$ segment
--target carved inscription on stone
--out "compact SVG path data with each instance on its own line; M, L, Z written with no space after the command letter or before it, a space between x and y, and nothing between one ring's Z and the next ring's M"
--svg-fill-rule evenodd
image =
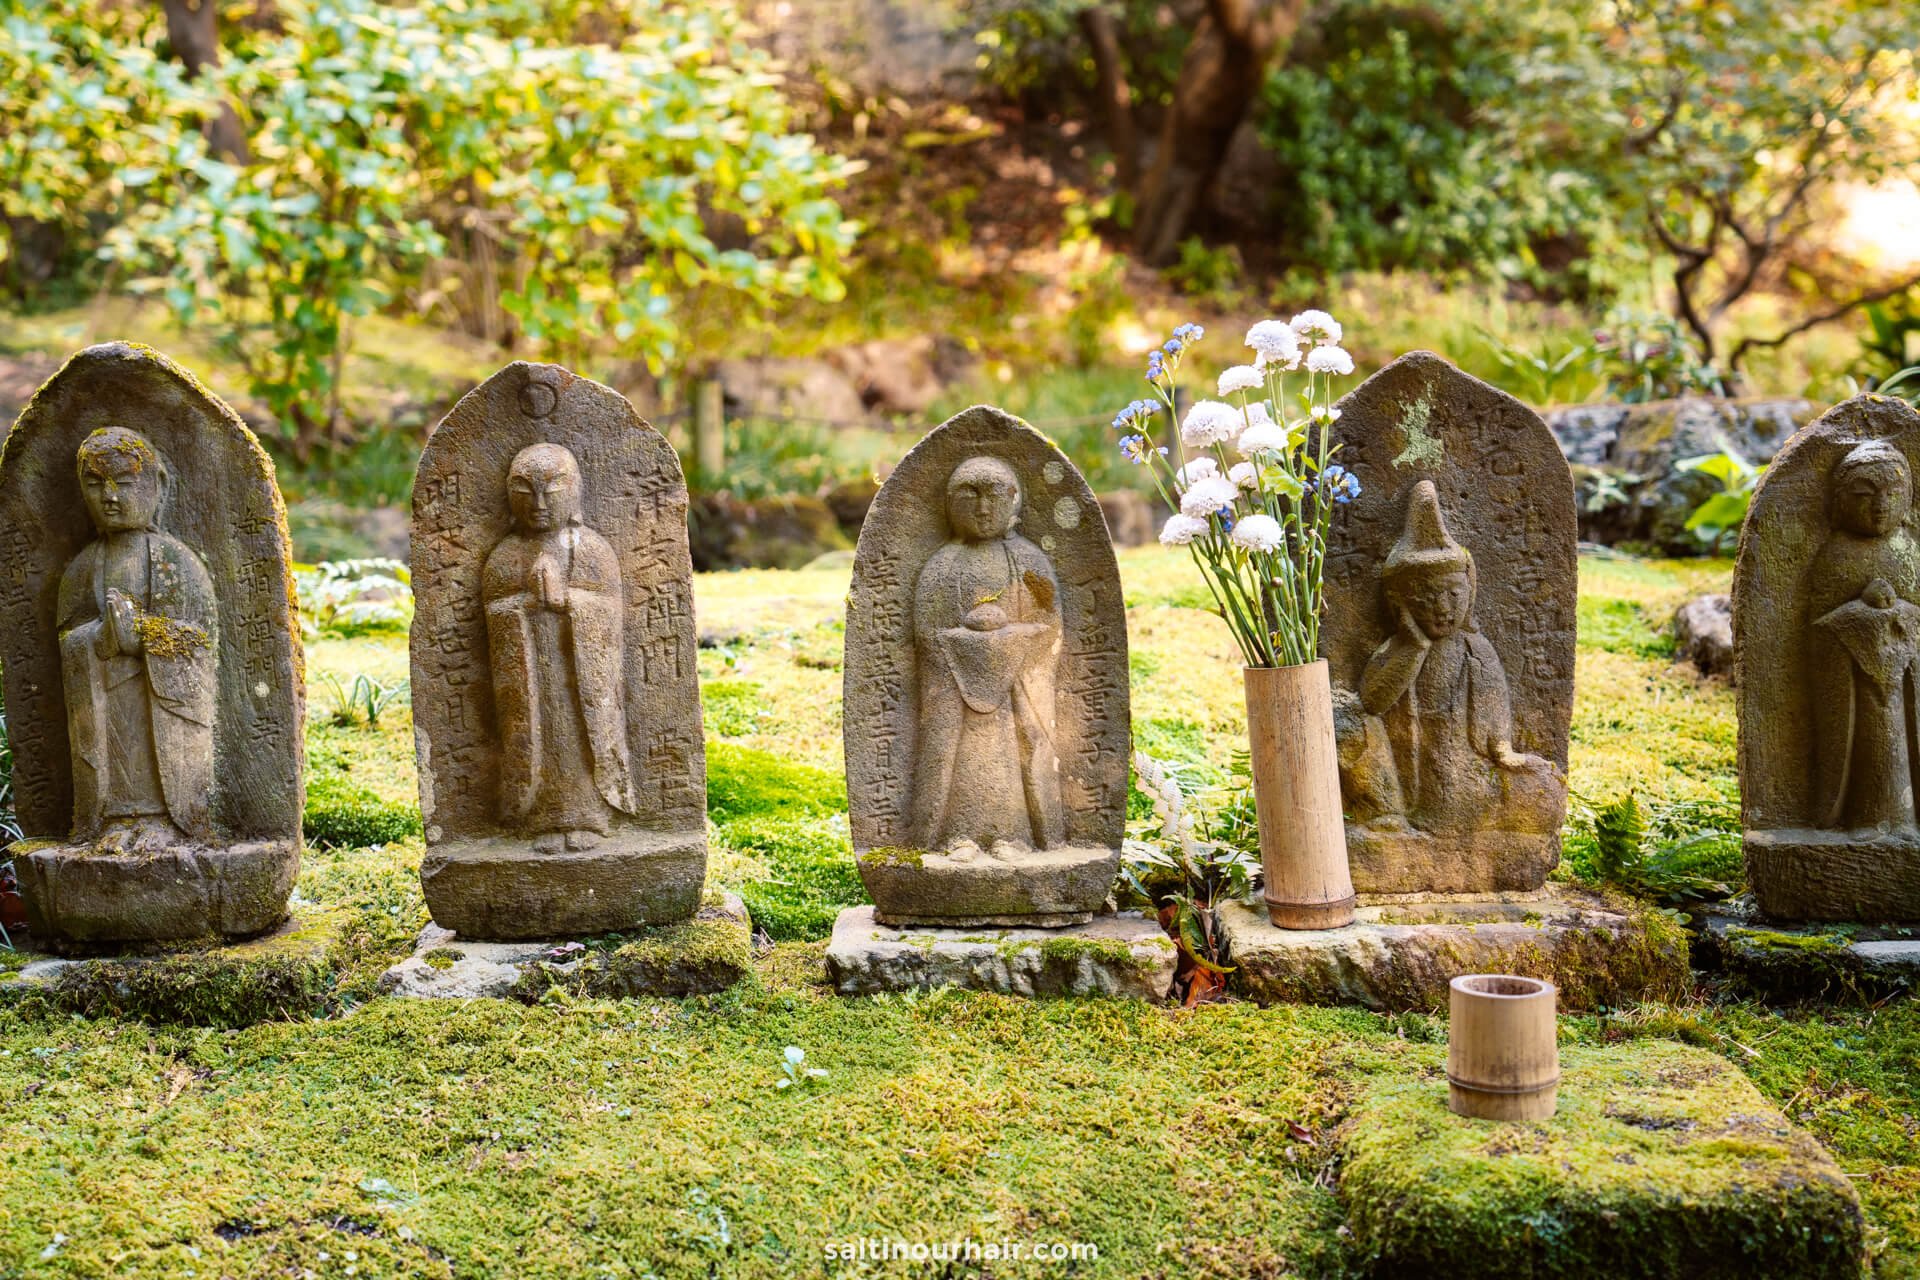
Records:
M298 866L304 676L291 600L288 536L270 461L236 416L158 352L111 343L79 353L41 391L8 438L0 466L0 599L10 609L4 656L18 815L32 842L16 855L34 933L51 945L90 945L259 931L280 920Z
M1125 621L1111 546L1086 482L1043 437L999 410L976 408L956 417L917 445L881 490L863 528L848 614L844 727L853 836L863 876L884 920L903 923L1010 920L1059 924L1084 917L1107 895L1123 826L1128 733Z
M1350 854L1356 888L1369 894L1535 890L1558 860L1572 696L1576 591L1575 516L1570 469L1541 419L1519 402L1428 353L1411 353L1381 371L1341 402L1338 459L1361 479L1362 496L1337 512L1327 560L1328 601L1321 648L1331 665Z
M430 439L415 481L413 683L423 809L429 847L421 874L436 921L470 937L534 937L602 931L685 917L697 907L705 865L705 784L686 517L687 494L673 450L617 393L556 366L516 363L465 397Z

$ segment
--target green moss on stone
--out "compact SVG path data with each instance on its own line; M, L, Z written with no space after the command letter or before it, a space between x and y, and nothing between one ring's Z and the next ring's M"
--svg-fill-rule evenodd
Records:
M883 867L897 867L920 868L929 854L923 849L899 846L883 846L865 851L860 857L861 862Z
M335 912L298 916L279 931L238 944L186 944L138 957L102 957L75 961L20 995L22 1006L85 1016L134 1019L154 1023L237 1028L261 1022L316 1017L328 1012L341 961L343 918Z
M1788 1123L1730 1063L1710 1053L1670 1043L1644 1041L1616 1047L1563 1049L1559 1112L1551 1121L1501 1125L1452 1115L1438 1047L1424 1051L1428 1070L1417 1078L1384 1074L1368 1087L1343 1130L1341 1192L1356 1241L1382 1276L1674 1277L1849 1277L1859 1275L1864 1251L1863 1217L1855 1191L1817 1142Z
M1118 940L1065 937L1048 938L1040 944L1040 952L1044 961L1051 965L1077 966L1084 960L1100 966L1132 968L1147 968L1150 962L1136 956L1129 945Z
M1905 985L1896 978L1876 972L1851 946L1853 939L1842 929L1788 932L1732 926L1720 934L1708 929L1699 939L1698 960L1704 966L1725 972L1739 988L1767 999L1788 1001L1829 1000L1856 1002L1876 1000Z
M735 985L751 972L751 940L748 922L717 907L705 907L691 920L644 930L637 935L597 941L575 958L531 965L515 986L513 997L534 1004L556 991L569 995L601 998L684 997L717 993Z

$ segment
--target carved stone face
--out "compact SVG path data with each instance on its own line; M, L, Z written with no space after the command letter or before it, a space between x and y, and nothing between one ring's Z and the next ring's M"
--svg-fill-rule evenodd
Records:
M1430 638L1440 638L1454 634L1465 627L1471 614L1472 588L1468 573L1463 569L1420 573L1401 585L1396 595L1423 633Z
M1018 519L1021 497L1017 477L1005 463L993 458L973 458L957 467L949 481L947 491L949 519L955 534L966 542L982 542L1005 538Z
M577 463L569 451L559 445L541 444L522 450L512 464L508 481L509 501L516 525L524 533L530 534L550 531L579 522L581 482Z
M1911 479L1903 462L1890 459L1870 465L1845 468L1837 478L1834 496L1834 515L1836 524L1860 536L1882 537L1894 531L1904 520L1910 508L1912 493Z
M154 450L143 438L131 432L117 429L96 433L83 444L78 455L79 477L87 508L96 527L102 534L145 529L152 525L160 505L162 473Z

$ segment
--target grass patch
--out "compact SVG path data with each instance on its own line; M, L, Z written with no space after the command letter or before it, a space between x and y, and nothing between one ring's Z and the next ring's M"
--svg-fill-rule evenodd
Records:
M384 799L378 793L337 772L322 772L309 777L302 829L310 846L353 848L382 845L422 835L422 818L417 804Z
M738 888L756 925L776 941L807 941L828 937L840 909L870 901L856 869L845 819L838 814L824 819L744 818L720 826L721 837L730 850L753 857L765 877L747 881Z
M1599 598L1584 594L1578 601L1579 646L1606 652L1630 654L1638 657L1671 659L1674 652L1674 642L1670 631L1651 622L1642 605L1627 600Z
M754 681L738 680L715 680L702 683L701 695L706 731L709 736L737 737L752 733L760 717L762 701L760 684Z

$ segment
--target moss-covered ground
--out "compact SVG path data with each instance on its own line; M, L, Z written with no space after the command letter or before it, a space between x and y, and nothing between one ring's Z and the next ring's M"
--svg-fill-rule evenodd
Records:
M707 712L713 887L740 891L775 945L757 955L753 982L683 1002L602 1000L561 992L535 1005L376 1000L378 972L407 953L422 922L409 720L398 707L375 728L334 724L319 684L310 703L310 838L297 895L346 919L337 975L318 1016L230 1030L0 1008L0 1276L692 1276L939 1273L895 1264L829 1263L825 1247L857 1237L1088 1242L1099 1260L946 1274L1346 1276L1366 1266L1340 1206L1333 1131L1374 1082L1428 1069L1445 1024L1425 1016L1220 1004L1183 1013L1112 1001L1029 1002L972 993L841 1001L821 986L823 940L837 909L862 899L847 843L838 706L845 569L703 577L696 582ZM1920 1277L1920 1006L1905 998L1872 1007L1772 1009L1700 989L1682 1002L1564 1020L1569 1043L1687 1042L1720 1055L1831 1150L1867 1206L1867 1241L1877 1275ZM1727 565L1585 560L1572 772L1576 792L1601 802L1631 787L1674 826L1718 820L1733 795L1732 696L1672 665L1661 636L1672 607L1692 591L1725 585ZM1198 604L1191 568L1157 549L1123 555L1133 649L1135 731L1143 746L1221 779L1245 733L1239 677L1226 633ZM311 670L392 679L406 673L405 642L396 637L312 644ZM787 1045L826 1074L780 1090ZM1587 871L1575 841L1563 875Z

